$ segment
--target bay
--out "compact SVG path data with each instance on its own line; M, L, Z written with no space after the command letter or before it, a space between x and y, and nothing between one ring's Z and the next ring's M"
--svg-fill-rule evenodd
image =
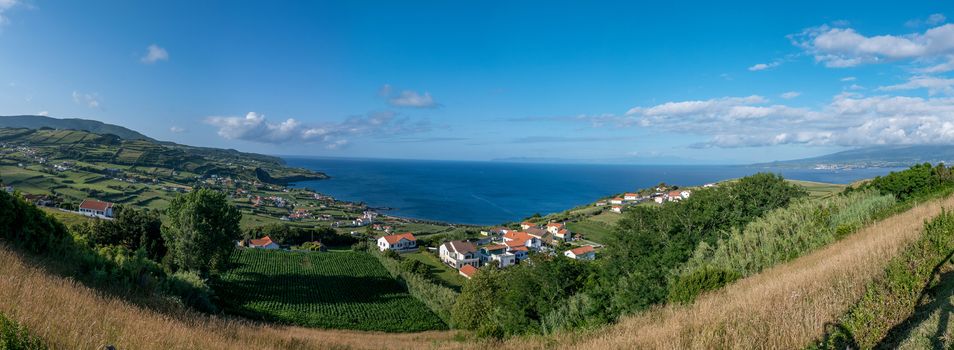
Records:
M661 182L682 186L695 186L767 171L777 173L792 179L843 184L900 170L896 168L875 168L844 170L827 170L755 167L747 166L552 164L492 162L285 157L289 165L323 172L332 177L326 180L297 182L294 186L303 187L347 201L363 202L370 206L393 208L384 213L396 216L464 224L493 225L519 220L537 213L544 214L562 211L614 194L653 186Z

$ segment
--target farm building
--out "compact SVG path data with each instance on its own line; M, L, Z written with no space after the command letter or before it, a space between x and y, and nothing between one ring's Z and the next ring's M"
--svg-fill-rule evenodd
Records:
M595 260L595 249L591 246L582 246L577 248L576 248L565 251L564 254L567 258L582 260Z
M253 239L249 240L249 248L270 249L278 249L281 247L277 243L273 242L269 236L265 236L260 239Z
M416 239L412 233L406 231L406 233L384 236L377 240L378 244L379 250L383 251L387 250L404 251L417 249L417 244Z
M114 204L109 202L104 202L96 200L90 199L85 199L79 207L79 212L85 215L94 216L113 217L113 208Z

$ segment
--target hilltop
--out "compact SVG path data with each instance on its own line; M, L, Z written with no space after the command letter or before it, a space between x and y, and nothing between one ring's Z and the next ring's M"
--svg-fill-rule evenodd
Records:
M123 139L132 140L136 140L157 141L136 131L120 126L87 119L71 118L60 119L46 116L32 115L19 115L17 116L0 116L0 128L19 128L38 129L42 128L63 129L86 131L91 133L115 135Z
M954 145L901 145L899 146L876 146L843 151L821 156L809 158L753 164L753 166L761 166L791 168L808 168L839 169L885 167L905 167L926 162L935 164L940 163L950 164L954 159Z

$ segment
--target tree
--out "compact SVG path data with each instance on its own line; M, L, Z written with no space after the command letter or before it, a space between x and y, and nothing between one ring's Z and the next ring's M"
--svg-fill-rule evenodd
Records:
M166 253L166 245L161 233L161 220L158 212L146 209L138 210L131 208L118 206L115 208L116 216L115 220L99 220L90 228L88 237L91 243L102 246L109 246L116 245L125 247L132 251L144 249L151 260L160 260Z
M187 194L176 197L170 204L166 211L168 220L162 227L162 235L166 242L172 262L180 269L197 271L204 275L223 266L234 247L234 241L242 237L239 225L241 214L228 200L224 193L208 189L200 189Z

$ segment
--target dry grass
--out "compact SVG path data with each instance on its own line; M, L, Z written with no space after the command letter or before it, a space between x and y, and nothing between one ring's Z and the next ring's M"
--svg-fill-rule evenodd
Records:
M867 284L882 273L888 261L922 233L924 221L939 214L943 208L954 208L954 196L916 206L908 211L874 224L844 239L816 252L742 280L720 291L703 296L690 306L666 306L624 319L618 324L592 333L588 341L579 340L582 335L564 336L561 343L567 347L596 349L644 348L685 349L737 348L744 349L788 349L804 347L823 335L825 325L841 316L861 297Z
M822 335L825 324L842 315L863 294L866 284L882 272L887 261L922 232L923 221L940 213L942 207L954 207L954 197L921 205L877 223L819 251L742 280L718 292L702 296L692 305L663 307L624 319L618 324L591 332L566 334L555 338L532 337L512 339L502 344L485 344L455 340L455 332L431 332L408 334L393 334L280 327L200 315L180 310L172 314L155 312L99 293L67 279L52 276L34 267L9 249L0 247L0 312L21 323L57 348L94 349L110 343L121 349L280 349L343 348L367 349L480 348L494 347L519 349L556 347L598 349L665 348L801 348Z
M455 348L454 332L435 332L391 334L351 331L319 330L294 327L281 327L262 325L244 321L209 317L180 310L169 315L142 308L118 299L104 296L71 280L53 276L42 270L30 266L26 259L8 248L0 246L0 312L19 322L55 348L72 349L100 349L107 344L115 345L119 349L324 349L328 348L399 349L430 347Z

